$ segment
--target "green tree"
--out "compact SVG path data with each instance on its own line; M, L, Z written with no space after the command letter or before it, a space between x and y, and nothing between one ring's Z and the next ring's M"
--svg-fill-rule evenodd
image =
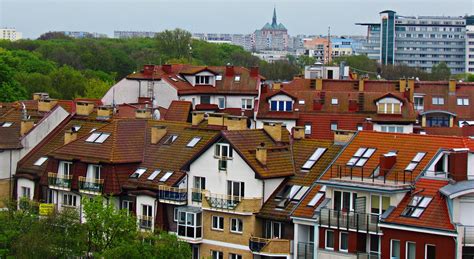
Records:
M84 97L87 98L94 98L99 99L103 97L110 88L111 84L95 78L93 78L86 81L85 88Z
M432 67L431 76L431 80L435 81L442 80L449 80L451 73L451 72L449 68L445 62L441 62Z
M45 33L39 36L41 37L37 38L40 40L45 40L62 39L72 39L72 38L68 36L61 32L50 31L50 32Z
M178 28L174 30L166 30L157 34L155 38L156 38L158 51L169 59L174 58L189 58L192 50L191 48L191 33L187 31Z
M10 102L26 98L26 92L25 88L20 85L14 78L14 73L13 69L6 64L0 59L0 101L5 102Z
M64 66L49 74L51 80L52 86L57 92L60 96L52 96L54 97L64 99L73 99L80 96L84 96L86 83L85 77L78 71L68 66Z

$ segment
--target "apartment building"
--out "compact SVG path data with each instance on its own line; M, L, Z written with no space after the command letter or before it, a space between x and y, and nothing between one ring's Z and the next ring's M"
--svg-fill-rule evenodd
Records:
M402 16L391 10L387 10L380 12L380 22L372 23L360 23L357 25L368 26L367 39L367 44L364 45L363 50L370 58L376 59L382 64L395 64L402 63L412 67L420 68L428 72L430 72L433 65L437 65L441 62L446 62L453 75L465 72L466 24L466 17L431 16Z
M13 28L0 28L0 40L5 40L14 41L22 39L22 33L17 31Z
M466 17L466 34L465 38L466 42L466 53L465 58L466 65L465 72L468 73L474 73L474 16L470 16Z

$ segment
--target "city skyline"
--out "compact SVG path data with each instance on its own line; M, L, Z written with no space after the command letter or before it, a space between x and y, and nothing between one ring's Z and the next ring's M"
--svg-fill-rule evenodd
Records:
M155 31L161 31L167 29L182 28L194 33L251 33L260 28L272 18L273 7L276 7L279 21L286 26L290 35L296 35L300 34L313 35L326 34L330 25L332 35L364 35L366 31L354 23L361 22L374 22L378 20L377 13L386 9L392 9L405 15L433 15L462 16L473 12L474 5L469 1L462 0L448 3L421 1L407 5L408 1L387 1L383 3L368 1L361 3L354 1L323 1L316 4L310 1L230 1L224 5L222 1L215 0L196 2L181 0L178 5L175 1L153 1L143 0L132 5L130 1L122 1L116 2L105 0L96 3L92 1L79 1L68 0L59 2L55 1L34 1L22 0L18 1L0 0L0 27L13 27L22 32L25 38L35 38L47 31L83 31L105 33L112 37L114 30ZM124 13L119 16L121 10L127 10L128 14ZM361 8L365 12L353 12ZM316 8L307 8L312 6Z

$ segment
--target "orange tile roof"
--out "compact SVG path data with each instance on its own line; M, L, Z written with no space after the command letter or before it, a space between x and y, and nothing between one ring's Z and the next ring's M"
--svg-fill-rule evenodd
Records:
M324 199L325 195L322 196L317 203L316 202L314 206L309 206L310 201L316 196L321 189L322 185L315 185L311 187L311 188L307 193L305 197L302 200L297 206L293 212L291 216L295 217L308 218L313 218L316 209L321 203Z
M164 116L164 120L171 121L176 121L187 122L190 116L190 114L192 107L192 103L187 101L172 101L169 107Z

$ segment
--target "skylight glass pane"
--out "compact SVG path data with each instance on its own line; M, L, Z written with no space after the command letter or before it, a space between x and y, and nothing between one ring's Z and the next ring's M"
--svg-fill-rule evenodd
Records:
M169 178L173 173L174 172L166 172L164 176L162 178L161 176L160 182L164 182L168 180Z
M194 137L187 145L187 147L194 147L201 139L201 137Z
M217 82L218 81L222 80L222 75L217 75L216 78Z
M412 163L408 164L408 166L404 169L407 171L413 171L417 165L417 163L410 162Z
M315 206L322 197L323 195L323 193L319 192L312 198L312 199L308 204L308 206Z
M425 209L420 208L416 208L411 215L413 217L420 217L420 216L424 210Z
M420 196L414 196L410 202L409 205L412 206L416 206L418 204L422 197Z
M414 157L412 161L415 162L419 162L423 159L426 154L427 153L422 152L418 152L420 153L417 153L415 157Z
M293 198L292 200L294 201L298 201L301 200L302 196L306 193L309 188L310 187L304 186L303 186Z
M101 134L102 133L95 132L91 134L86 140L86 142L95 142L95 141Z
M73 125L75 126L71 126L73 127L71 128L73 132L77 132L81 129L81 125Z
M2 126L2 127L6 128L7 127L11 127L13 124L13 122L4 122Z
M132 178L139 178L142 174L146 172L147 169L145 168L139 168L129 177Z
M298 185L294 185L294 187L293 185L289 193L289 197L287 198L292 199L293 199L293 198L298 192L301 188L302 187Z
M310 158L309 160L317 161L326 150L326 148L317 148L316 150Z
M367 158L361 158L356 164L356 166L364 166L365 164L368 160Z
M287 198L289 195L292 185L286 185L276 196L276 198Z
M162 170L155 170L147 179L152 181L153 180L156 178L161 171Z
M241 77L239 76L235 76L235 80L236 82L240 82Z
M363 156L361 155L365 152L366 148L359 148L354 155L354 156L358 157Z
M432 199L431 197L423 197L422 201L420 202L419 207L424 208L426 208L428 206Z
M368 158L370 158L375 151L375 149L371 148L370 148L364 153L363 157Z
M41 157L33 164L36 166L40 166L49 158L45 157Z
M357 158L352 158L348 161L347 165L351 166L355 164L357 160Z
M102 133L95 141L95 143L102 143L111 135L108 133Z
M313 161L310 160L306 161L304 165L303 164L302 169L308 170L311 169L316 162L317 161Z

